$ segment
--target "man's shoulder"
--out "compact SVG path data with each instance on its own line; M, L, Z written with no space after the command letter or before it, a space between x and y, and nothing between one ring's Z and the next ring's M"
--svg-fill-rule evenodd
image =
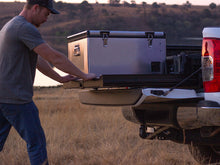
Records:
M29 29L33 29L36 30L36 27L27 21L24 17L20 16L16 16L15 18L14 16L14 23L16 24L21 28Z
M10 31L11 33L15 32L24 27L30 26L24 21L26 20L23 20L20 16L16 16L14 17L9 21L8 21L2 29L2 31L6 31L4 32Z
M18 30L19 30L21 29L25 31L29 29L30 30L38 31L35 26L28 22L24 17L20 16L16 16L10 20L6 26L10 27L15 28Z

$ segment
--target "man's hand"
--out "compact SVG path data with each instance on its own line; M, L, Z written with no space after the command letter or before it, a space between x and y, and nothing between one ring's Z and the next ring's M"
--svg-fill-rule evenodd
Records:
M97 77L96 74L92 73L88 73L88 75L87 73L83 79L84 80L91 80L96 78Z
M65 76L61 76L59 82L61 83L65 83L71 81L73 81L79 79L79 78L71 75L67 75Z
M84 80L90 80L96 78L96 75L92 73L86 74L83 72L68 59L65 55L60 52L57 51L49 46L48 44L44 43L42 44L41 44L35 48L34 47L34 52L35 52L46 61L52 64L57 68L62 71L71 75L73 75L81 78ZM54 77L53 75L52 79ZM69 81L68 78L67 81ZM59 80L58 80L59 82L61 81ZM64 81L62 80L61 80L62 82ZM56 78L55 80L57 81ZM56 75L55 77L57 77ZM59 77L58 79L60 79Z
M74 81L78 79L79 79L81 78L71 75L67 75L65 76L61 76L59 82L61 83L65 83L70 81ZM85 78L82 79L84 80L90 80L96 78L96 75L93 73L87 73L89 74L85 74Z

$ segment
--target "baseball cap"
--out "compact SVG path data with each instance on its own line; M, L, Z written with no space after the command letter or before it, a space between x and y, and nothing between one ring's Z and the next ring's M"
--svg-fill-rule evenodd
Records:
M59 12L53 8L53 0L27 0L28 5L29 4L33 4L31 5L37 4L44 7L48 8L51 12L53 14L59 14Z

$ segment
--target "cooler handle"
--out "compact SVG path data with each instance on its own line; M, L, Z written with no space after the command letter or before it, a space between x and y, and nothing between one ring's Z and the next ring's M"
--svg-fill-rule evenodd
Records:
M80 45L76 45L74 46L73 55L76 56L80 56Z

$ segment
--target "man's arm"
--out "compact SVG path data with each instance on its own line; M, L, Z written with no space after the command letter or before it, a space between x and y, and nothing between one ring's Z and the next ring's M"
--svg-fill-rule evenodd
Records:
M49 44L44 43L34 48L34 51L44 59L50 63L54 65L54 66L62 71L71 75L74 75L83 79L86 80L92 79L96 77L96 75L92 73L90 73L86 74L79 69L63 54L55 50L48 45ZM43 72L41 66L39 70L41 69L41 72L45 73L47 72L46 70L50 68L44 68L44 70ZM56 77L58 76L54 75L52 76ZM49 71L50 73L52 72L50 71ZM41 62L43 61L38 61ZM39 69L39 64L38 67Z
M64 83L69 81L76 80L77 78L71 75L64 76L60 76L57 72L55 72L49 63L40 56L38 56L37 68L40 72L49 77L61 83Z

